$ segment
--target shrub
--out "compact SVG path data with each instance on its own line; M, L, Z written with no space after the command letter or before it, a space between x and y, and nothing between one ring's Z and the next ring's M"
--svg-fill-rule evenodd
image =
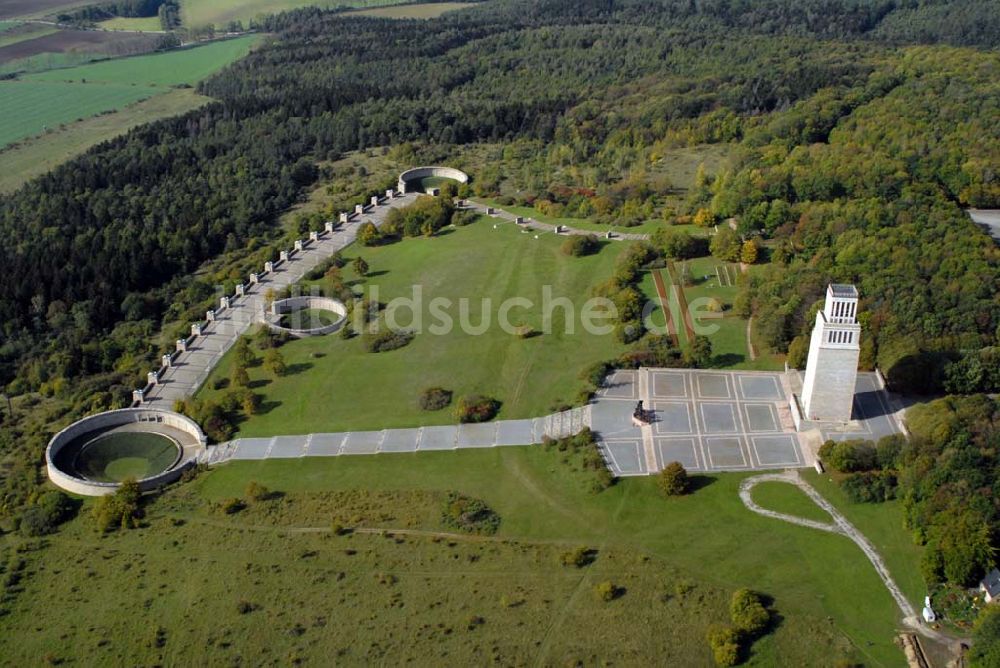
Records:
M613 369L613 365L608 362L597 362L585 368L580 374L580 378L596 389L602 387L604 379Z
M373 334L366 334L364 338L364 346L367 351L376 353L391 351L405 346L411 342L414 336L411 332L403 330L395 330L383 329Z
M875 468L877 464L876 448L872 442L863 440L849 440L838 442L830 440L822 445L819 450L819 455L822 460L837 471L844 472L868 471Z
M460 399L456 408L456 416L460 423L476 423L489 421L495 417L500 407L500 402L495 399L479 395L471 395Z
M267 487L257 482L252 480L247 485L245 489L245 495L248 500L254 502L264 501L271 497L271 492Z
M571 235L562 243L561 250L564 254L576 257L590 255L598 251L600 247L600 243L596 235L590 234L584 235Z
M747 589L740 589L733 594L730 606L730 615L733 625L738 632L752 638L757 636L766 629L770 621L770 614L765 607L761 598L758 594Z
M419 405L422 410L431 411L441 410L450 404L452 399L452 392L440 387L431 387L422 391L420 396Z
M677 461L668 463L658 475L657 482L658 486L663 493L668 496L676 496L686 494L690 485L690 481L685 468Z
M624 592L611 581L604 581L595 585L593 590L596 597L600 600L605 602L609 602L620 596Z
M896 475L892 472L878 471L866 471L850 474L841 481L841 487L852 501L858 503L878 503L895 498L897 483Z
M559 561L565 566L572 566L577 568L581 568L588 565L594 561L594 552L586 547L579 547L571 551L562 554Z
M501 517L481 500L465 496L456 492L450 492L445 501L442 513L442 521L446 525L467 533L493 535L498 530Z
M92 508L92 517L99 531L107 532L119 527L125 529L137 526L141 511L140 505L141 495L138 483L135 478L129 478L122 482L118 489L112 494L100 497Z
M724 668L736 665L739 661L739 655L740 649L738 635L732 628L720 626L713 626L708 631L707 638L712 651L714 660L717 666Z
M45 492L38 497L33 504L27 507L18 519L18 529L24 536L35 537L45 535L53 532L58 525L71 518L79 505L61 491L54 490Z
M219 508L225 514L234 514L244 509L246 505L242 499L233 497L225 500L221 502Z

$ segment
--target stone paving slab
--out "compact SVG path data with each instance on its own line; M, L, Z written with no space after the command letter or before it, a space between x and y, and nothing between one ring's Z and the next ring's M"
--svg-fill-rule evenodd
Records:
M780 419L773 404L744 404L742 407L744 412L744 416L748 431L753 432L772 432L781 431Z
M715 437L705 437L704 444L707 450L708 462L713 469L742 469L749 468L751 463L747 458L742 446L741 437L717 436Z
M456 447L461 448L486 447L493 447L496 443L497 427L497 423L483 423L479 424L464 424L459 427Z
M652 405L656 415L656 420L653 425L654 433L659 434L689 434L696 433L696 426L693 418L690 404L686 402L654 401Z
M271 443L271 438L246 438L239 439L236 450L234 454L234 459L261 459L265 458Z
M496 442L497 445L528 445L537 442L533 432L534 420L528 419L526 420L505 420L497 423Z
M457 437L458 429L456 426L431 426L423 428L420 441L419 450L447 450L454 449Z
M647 473L643 456L641 439L606 441L601 444L612 471L617 475L637 475Z
M763 375L737 374L736 378L738 390L742 399L750 401L781 401L785 399L779 380L773 376Z
M698 439L694 437L671 437L669 438L655 438L655 445L658 465L661 469L668 464L675 461L679 462L689 471L703 470L699 449Z
M341 447L344 441L346 433L324 433L320 434L313 434L309 444L308 453L309 456L335 456L341 454Z
M803 464L797 441L793 435L785 434L757 436L750 436L752 449L760 465L768 467L795 466Z
M349 433L342 449L341 454L372 454L377 452L383 436L383 431L360 431Z
M416 451L421 431L418 427L410 429L392 429L386 430L384 438L382 442L380 451L388 453L399 452L411 452Z
M280 436L274 437L272 446L269 455L270 458L293 458L303 456L307 437L300 435L294 436Z

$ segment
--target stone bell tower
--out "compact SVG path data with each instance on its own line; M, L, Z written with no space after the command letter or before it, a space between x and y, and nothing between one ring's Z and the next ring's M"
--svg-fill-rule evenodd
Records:
M812 332L803 388L801 406L806 420L836 422L847 422L851 419L860 350L860 326L857 321L858 291L854 285L842 284L829 284L823 310L817 313L815 325Z

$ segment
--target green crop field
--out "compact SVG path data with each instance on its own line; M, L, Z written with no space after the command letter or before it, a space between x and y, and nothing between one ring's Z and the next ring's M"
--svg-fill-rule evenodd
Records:
M162 30L162 26L159 17L154 16L150 17L131 18L121 17L117 17L98 23L98 27L109 30L142 31L153 32Z
M197 94L193 89L176 89L152 97L120 109L114 113L95 116L69 124L37 136L21 140L16 145L7 147L0 155L0 193L9 193L28 180L50 170L74 156L101 142L119 135L140 124L190 111L209 102L211 98Z
M184 26L197 27L211 24L220 27L224 26L227 22L237 20L247 23L250 19L267 14L274 14L301 7L314 6L325 8L347 7L370 8L401 4L398 0L181 0L182 19Z
M250 376L264 396L264 411L241 425L243 435L297 433L454 423L453 411L422 412L417 405L419 392L427 387L442 386L460 396L479 392L502 401L501 418L520 418L547 414L560 404L572 402L583 385L577 374L591 363L616 357L624 348L612 334L598 335L584 331L577 317L572 335L564 332L562 308L553 309L553 331L524 339L502 330L496 323L501 302L510 297L524 297L534 301L534 309L514 308L510 314L511 325L528 325L541 333L543 286L550 285L553 297L568 297L580 309L592 286L610 277L613 261L625 246L610 243L592 257L572 258L559 252L563 239L550 234L535 239L509 224L494 229L489 218L447 232L431 239L417 238L378 248L349 247L344 257L364 256L373 273L364 283L366 294L377 286L379 301L412 296L412 285L422 287L424 328L407 347L384 353L366 353L360 337L344 341L337 335L292 341L281 348L292 373L272 380L261 366L250 369ZM430 299L451 298L453 307L446 310L456 324L448 334L435 334L428 330L435 322L427 311ZM482 321L483 299L490 300L490 324L481 335L464 333L459 326L461 300L468 299L467 320L477 327ZM216 367L198 396L213 397L215 380L229 377L232 361L230 354ZM400 310L399 325L409 326L409 310ZM315 407L319 396L324 404L321 411Z
M588 490L589 474L572 470L560 452L535 446L454 452L229 463L171 491L148 506L142 528L99 537L90 526L85 512L49 539L43 551L24 549L17 555L33 573L7 608L0 653L19 666L47 661L179 665L272 661L276 663L356 663L598 665L608 661L621 664L708 665L712 662L705 637L709 625L726 621L729 595L741 586L768 594L781 621L751 647L747 665L902 665L902 654L892 643L898 611L863 554L847 539L761 517L744 509L736 493L743 474L698 477L699 488L689 496L665 500L650 478L624 480L598 495ZM497 537L459 536L440 519L444 497L450 489L485 501L501 518ZM221 500L242 496L250 479L280 493L229 516L214 508ZM577 547L593 549L594 562L582 568L561 565L561 555ZM593 595L594 585L607 579L620 588L617 599L604 603ZM335 522L355 531L336 537L329 529ZM0 547L12 549L13 536L0 539Z
M116 109L156 94L156 89L144 86L74 84L43 81L15 81L0 82L0 146L43 132L47 128L54 128L62 124Z
M230 63L244 56L260 38L254 34L233 39L216 41L195 47L154 54L116 59L83 65L73 68L36 73L23 77L23 81L54 82L77 82L119 84L159 87L195 83Z

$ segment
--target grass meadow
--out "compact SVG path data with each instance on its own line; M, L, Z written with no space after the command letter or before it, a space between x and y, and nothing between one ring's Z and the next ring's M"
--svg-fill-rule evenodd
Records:
M767 509L815 521L828 523L832 522L831 516L811 500L801 489L789 483L777 481L766 481L755 484L751 492L752 499L761 506Z
M726 621L729 595L741 586L769 595L777 622L746 654L747 665L835 666L849 660L871 666L899 666L904 658L892 642L898 612L866 559L848 539L757 516L741 506L737 493L742 474L697 477L698 489L687 497L663 499L651 478L628 479L597 495L589 490L590 475L574 469L557 450L535 446L449 452L229 463L172 490L148 506L143 528L99 537L82 514L36 550L7 536L3 543L11 563L24 562L20 590L0 622L0 654L21 665L50 661L132 664L231 663L330 664L393 663L618 664L711 665L705 634L709 625ZM441 520L442 503L449 490L482 499L502 517L496 537L456 535ZM250 479L280 493L229 516L217 509L222 500L242 496ZM593 550L594 562L582 568L561 565L561 555L579 546ZM595 598L593 587L604 580L616 584L620 596L608 603ZM355 530L341 537L329 531L335 523Z
M336 334L293 341L280 348L291 373L274 379L260 365L248 369L252 383L263 396L263 412L241 424L241 435L287 434L455 423L451 409L423 412L417 405L420 390L437 385L453 391L456 398L477 392L502 401L499 418L535 417L572 402L584 385L579 372L593 362L614 358L625 349L614 336L587 333L576 318L573 333L566 333L564 309L553 309L551 333L543 333L543 286L551 286L552 297L566 297L575 304L578 315L593 286L610 277L614 260L625 246L607 243L595 256L572 258L559 251L564 238L544 233L537 239L508 224L494 228L490 219L482 218L471 225L449 230L433 238L414 238L374 249L351 245L343 254L349 261L360 254L372 268L370 276L358 285L368 294L376 286L381 303L397 297L412 297L412 286L419 285L423 293L423 329L407 347L383 353L366 353L361 336L346 341ZM497 313L502 301L515 296L532 300L534 309L513 308L510 313L511 325L528 325L539 334L523 339L497 327ZM432 334L428 303L433 298L450 298L456 306L447 310L456 325L446 334ZM489 325L482 334L466 333L460 325L459 299L469 300L467 323L477 327L483 323L483 299L490 299ZM227 355L213 371L198 396L207 398L227 390L212 390L215 380L229 378L233 355ZM404 328L410 325L410 311L402 308L397 319ZM346 279L357 280L349 265L344 270Z
M187 27L199 27L211 24L219 28L231 21L242 21L245 25L251 19L268 14L274 14L301 7L314 6L325 8L349 7L356 8L374 8L400 4L399 0L181 0L181 14L183 25Z

